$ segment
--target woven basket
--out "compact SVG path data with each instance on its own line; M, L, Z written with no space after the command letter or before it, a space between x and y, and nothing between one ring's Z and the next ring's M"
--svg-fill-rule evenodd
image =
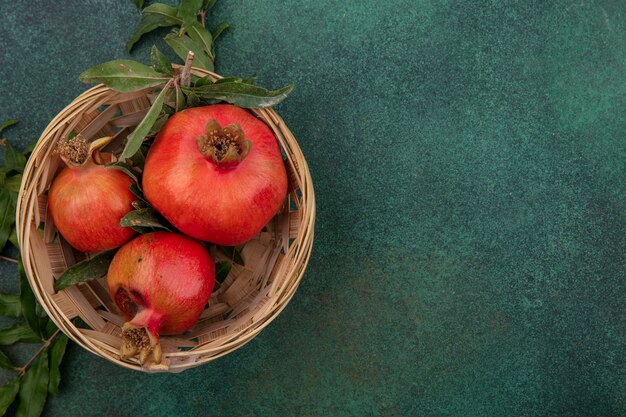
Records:
M127 368L149 372L178 372L208 362L233 351L250 341L282 311L295 292L306 267L312 247L315 212L314 193L309 169L295 138L283 121L272 109L256 109L251 112L272 129L286 157L285 162L289 180L289 192L283 210L252 240L238 247L246 266L234 264L226 280L212 295L198 322L190 331L174 336L162 336L163 362L142 367L136 358L121 359L119 353L123 320L107 291L106 277L55 292L52 286L66 268L85 258L85 254L76 251L58 234L47 208L47 192L52 180L63 165L54 149L57 142L75 131L87 138L115 136L111 146L121 149L124 139L142 119L154 99L153 88L131 93L118 93L100 84L83 93L55 117L42 134L26 166L17 207L17 233L24 265L31 287L49 316L65 334L87 350ZM217 74L194 68L194 75L221 78ZM78 325L71 320L77 317L81 319Z

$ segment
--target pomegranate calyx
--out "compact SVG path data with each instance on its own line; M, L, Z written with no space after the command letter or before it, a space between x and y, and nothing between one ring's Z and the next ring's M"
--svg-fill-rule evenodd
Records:
M251 146L251 142L245 139L245 133L239 124L230 124L222 128L215 119L210 119L205 126L205 135L196 137L199 150L204 157L213 160L219 167L230 167L235 166L241 162L246 156L250 150Z
M57 146L57 151L64 162L71 167L83 167L92 164L102 165L111 162L113 156L109 154L100 153L101 149L112 141L114 137L104 137L96 139L90 141L81 135L74 136L74 138L59 142Z
M122 344L120 350L121 358L128 358L138 356L141 366L150 358L154 363L159 364L162 358L162 350L159 341L159 336L149 331L143 326L138 326L129 322L124 324L122 331Z

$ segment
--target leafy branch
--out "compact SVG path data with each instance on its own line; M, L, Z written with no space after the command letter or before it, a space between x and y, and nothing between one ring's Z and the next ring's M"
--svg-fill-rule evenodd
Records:
M0 346L6 346L21 343L41 343L40 349L22 366L16 366L6 354L0 350L0 367L18 373L10 381L0 388L0 416L4 415L11 404L18 400L16 416L39 416L43 410L48 394L56 395L60 381L60 366L68 340L48 317L37 301L28 283L21 258L15 259L1 255L0 259L18 264L18 272L21 292L13 294L0 294L0 315L10 317L21 317L23 321L5 329L0 329ZM0 139L0 143L4 148L4 162L0 167L0 251L11 245L18 249L15 226L16 204L27 157L33 147L28 147L25 153L21 153L11 146L7 139ZM0 125L0 135L4 129L17 123L17 120L10 120Z
M262 108L274 106L286 98L295 86L290 84L276 90L270 90L253 84L255 80L230 77L215 81L210 77L198 77L191 74L191 63L195 67L213 71L215 59L215 41L229 26L225 23L220 23L211 33L206 26L206 15L215 4L216 0L181 0L177 8L160 3L156 3L144 8L141 0L133 1L142 14L140 22L126 44L126 48L130 52L143 35L162 27L171 27L172 31L164 37L164 41L183 62L185 66L175 65L154 45L151 51L151 66L132 60L114 60L92 67L81 74L78 79L87 83L103 83L112 89L121 92L131 92L156 87L158 93L152 105L144 118L127 138L120 160L124 161L135 156L150 133L158 130L167 120L170 114L186 108L225 102L245 108Z

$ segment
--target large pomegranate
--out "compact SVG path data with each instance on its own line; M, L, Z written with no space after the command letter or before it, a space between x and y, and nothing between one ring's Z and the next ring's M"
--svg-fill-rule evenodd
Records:
M74 247L83 252L97 252L118 247L130 239L136 233L130 228L120 226L120 219L133 209L131 203L137 198L128 190L134 180L119 170L104 167L103 164L110 162L111 154L101 154L97 149L109 142L111 138L102 138L88 144L86 140L79 136L70 141L61 143L58 148L62 158L67 165L53 180L48 196L48 206L55 225L63 237Z
M285 198L287 190L287 177L280 150L275 137L269 127L246 110L226 104L208 106L188 109L175 114L162 128L147 156L143 177L143 188L148 201L177 228L192 237L222 245L236 245L249 240L263 228L279 210Z
M127 321L123 328L121 353L124 358L138 355L142 365L152 353L152 360L158 364L161 360L161 349L159 343L159 335L181 333L191 328L197 321L212 292L215 279L215 268L214 261L202 245L193 239L176 233L166 232L155 232L142 235L132 240L119 249L109 267L107 278L109 293Z

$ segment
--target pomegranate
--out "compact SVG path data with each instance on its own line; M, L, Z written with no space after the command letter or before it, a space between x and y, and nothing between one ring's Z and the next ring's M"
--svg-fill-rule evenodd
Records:
M148 153L144 169L143 186L146 198L165 218L181 231L195 238L223 245L236 245L251 239L268 223L281 207L287 192L287 176L278 144L270 128L246 110L229 104L220 104L187 109L172 116L161 130Z
M156 363L161 362L161 348L159 342L159 335L181 333L191 328L197 321L212 292L215 280L215 267L213 259L201 244L190 238L173 232L155 232L138 236L120 248L110 264L107 277L109 293L127 322L123 325L121 353L122 357L131 357L138 354L140 363L144 363L149 357Z
M120 219L133 209L131 203L137 198L128 190L134 180L119 170L104 167L103 164L111 162L111 155L98 152L100 148L110 142L110 137L98 139L89 144L83 137L78 136L69 141L64 141L59 144L58 151L67 166L54 178L48 196L48 206L55 225L63 237L75 248L83 252L98 252L118 247L130 239L135 233L132 229L120 226Z

